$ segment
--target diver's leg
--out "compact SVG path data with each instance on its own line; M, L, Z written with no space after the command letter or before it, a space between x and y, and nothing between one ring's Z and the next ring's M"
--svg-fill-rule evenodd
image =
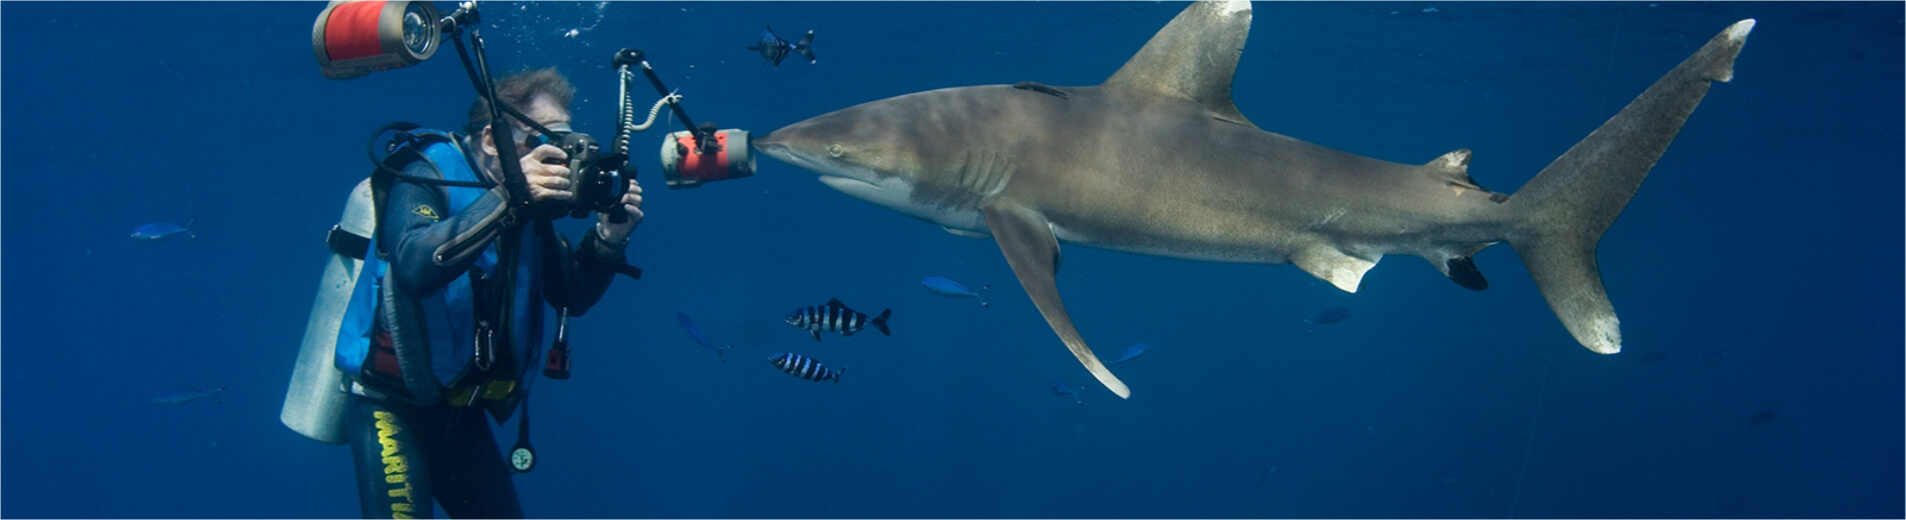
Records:
M436 486L436 498L449 518L524 518L511 478L511 471L496 444L488 418L481 407L464 407L449 407L449 424L441 443L432 446L433 480Z
M364 518L432 518L430 474L427 458L408 422L395 412L406 409L389 407L364 399L359 399L348 411L347 425Z

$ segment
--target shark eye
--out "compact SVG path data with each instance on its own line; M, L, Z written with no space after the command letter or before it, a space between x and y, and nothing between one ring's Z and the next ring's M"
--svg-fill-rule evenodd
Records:
M829 155L834 158L839 158L845 154L844 150L842 146L838 144L833 144L828 147Z

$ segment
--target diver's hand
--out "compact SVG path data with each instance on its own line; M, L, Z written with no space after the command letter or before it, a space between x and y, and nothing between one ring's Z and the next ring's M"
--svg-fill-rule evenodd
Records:
M519 161L523 173L529 190L532 202L540 203L548 201L568 201L574 199L575 195L569 177L571 172L567 166L568 156L567 152L555 146L544 144L532 150Z
M642 202L642 188L632 176L628 181L628 191L622 196L620 208L626 211L628 217L625 222L619 224L611 222L610 215L606 213L599 214L597 231L603 244L616 248L626 247L629 237L636 225L642 221L644 214L640 207Z

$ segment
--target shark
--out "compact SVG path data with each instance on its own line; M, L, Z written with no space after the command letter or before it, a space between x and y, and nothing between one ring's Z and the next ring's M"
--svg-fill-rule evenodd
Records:
M1596 257L1600 238L1622 212L1714 82L1726 82L1755 20L1741 20L1724 29L1512 194L1483 189L1467 172L1473 152L1461 148L1424 163L1406 164L1360 156L1261 129L1238 111L1231 86L1252 21L1252 5L1244 0L1203 0L1186 7L1107 79L1094 86L1053 86L1035 82L936 89L867 102L787 125L752 141L758 152L818 174L819 181L840 192L939 226L956 235L993 238L1025 291L1061 342L1102 385L1123 399L1131 390L1098 360L1072 321L1056 285L1061 243L1198 261L1293 265L1343 291L1355 293L1364 274L1386 255L1420 256L1461 287L1481 291L1489 285L1471 258L1489 245L1507 243L1522 260L1548 305L1577 342L1595 353L1618 354L1622 345L1619 321L1601 280Z

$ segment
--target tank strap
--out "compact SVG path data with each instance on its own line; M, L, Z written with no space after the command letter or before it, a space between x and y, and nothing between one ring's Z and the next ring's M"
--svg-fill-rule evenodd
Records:
M339 255L363 261L371 243L371 237L362 236L343 230L339 225L334 225L327 234L326 241L330 249Z

